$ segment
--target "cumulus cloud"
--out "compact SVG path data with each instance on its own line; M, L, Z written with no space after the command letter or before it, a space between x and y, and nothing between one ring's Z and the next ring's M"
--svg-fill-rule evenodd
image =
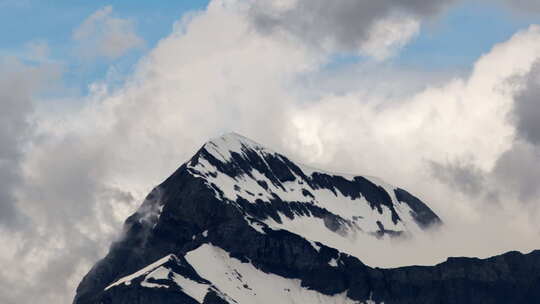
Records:
M540 177L540 125L538 122L540 115L538 108L540 104L540 66L538 60L532 67L528 73L512 81L517 82L518 89L515 93L515 101L512 111L509 115L510 120L516 127L516 132L513 146L498 159L496 166L493 171L495 177L505 188L513 190L522 202L527 203L538 204L537 199L539 193L538 181Z
M228 131L236 131L309 164L331 170L378 176L390 183L405 187L428 202L445 221L445 228L433 237L429 234L404 244L378 242L358 253L368 264L381 266L436 263L451 255L487 256L514 249L529 250L538 244L539 214L533 192L537 171L524 178L521 167L536 160L535 124L519 122L535 119L521 115L520 103L530 110L527 90L535 90L530 80L540 53L540 28L532 25L478 59L470 73L435 77L404 72L376 74L378 66L348 70L344 76L327 75L323 68L329 54L313 46L315 33L332 43L337 51L358 49L359 42L369 41L369 32L339 8L332 4L328 16L322 15L322 22L335 27L325 28L319 25L305 29L307 38L290 39L306 24L290 18L300 12L300 3L313 18L322 14L316 9L322 2L281 2L280 14L271 13L271 22L253 31L254 21L272 12L231 0L214 0L205 10L178 21L172 34L165 38L136 66L134 74L121 86L112 88L105 82L92 84L90 95L78 101L84 106L58 113L36 111L31 101L21 104L11 83L4 85L2 102L15 112L0 118L14 121L20 131L0 133L0 157L7 160L6 180L16 187L0 187L1 192L32 224L32 229L0 234L0 241L8 246L1 248L0 303L33 302L66 303L71 301L76 285L87 270L102 255L120 230L122 220L140 204L147 193L185 161L209 138ZM386 8L393 2L342 1L368 18L364 25L369 27L397 12L415 18L434 15L445 2L435 1L419 7L420 1L396 2L395 9ZM328 82L313 94L308 80L331 79L352 83ZM364 77L367 68L380 83L353 81ZM340 19L361 29L359 33L337 26ZM382 83L396 82L401 78L408 78L406 82L391 88L391 95ZM110 18L110 10L105 9L92 18L99 20ZM32 127L26 124L28 113L34 113ZM518 176L531 183L514 182Z
M29 119L33 113L34 107L32 100L34 95L46 82L57 77L59 72L58 67L45 65L39 66L32 66L26 65L13 58L2 58L0 62L0 104L3 108L0 112L0 226L10 227L21 224L22 216L18 210L17 201L17 188L21 182L23 150L30 134L31 125Z
M6 110L1 112L0 120L1 124L0 131L0 179L2 180L0 194L0 223L6 225L12 225L14 221L18 218L16 203L14 196L14 188L20 178L20 170L19 166L21 145L20 141L26 130L27 126L26 117L31 110L31 106L28 101L28 89L25 82L20 83L21 77L17 77L16 72L6 74L2 73L0 83L0 90L3 94L0 97L3 106ZM8 90L15 84L15 91L20 91L13 94L7 94ZM23 96L16 96L19 94Z
M80 43L76 51L83 57L90 58L101 56L112 59L119 57L132 49L141 47L144 43L143 39L136 34L133 20L120 18L112 16L113 12L112 6L107 6L98 10L88 17L73 33L73 38Z
M500 195L507 194L514 195L520 203L538 205L536 198L539 194L538 187L538 181L540 177L540 126L538 122L540 118L540 112L538 111L540 87L540 70L538 60L531 65L529 70L508 79L508 83L515 88L512 90L513 102L507 113L508 124L514 126L515 134L507 140L512 144L507 150L501 153L490 170L482 171L468 163L456 161L445 164L432 163L433 176L446 184L456 186L458 190L471 195L487 192L492 198L496 198Z
M516 121L518 135L531 143L536 145L540 144L540 109L539 105L540 101L539 97L540 89L540 62L535 64L530 73L528 73L524 79L524 87L521 91L517 93L513 116Z
M534 205L539 204L536 200L540 191L538 185L538 181L540 177L540 148L524 141L517 141L510 150L501 155L493 172L494 176L498 183L496 184L500 189L513 192L518 198L520 203L530 203L532 199Z
M518 33L508 41L497 45L478 60L470 74L453 78L444 83L424 89L410 95L388 99L366 94L369 88L358 88L339 95L327 95L296 109L292 119L296 127L296 139L289 138L291 148L301 158L344 172L351 171L378 176L393 184L401 185L419 195L433 207L446 223L445 228L434 237L420 238L403 246L387 247L383 244L369 246L375 249L362 252L365 263L377 265L401 265L442 261L447 255L486 256L514 249L527 251L535 248L540 230L538 224L538 202L530 193L536 183L534 168L530 174L520 173L527 165L536 168L533 151L522 151L523 156L508 157L518 146L516 140L516 125L509 119L523 86L528 86L524 80L538 59L540 31L539 26L533 26ZM392 252L392 256L383 257L382 252Z
M256 29L264 33L279 32L289 34L313 47L329 51L356 53L375 57L377 59L383 59L389 56L409 41L418 32L420 23L422 19L436 15L454 0L418 1L407 1L385 0L379 1L355 0L326 1L322 0L282 0L258 2L250 9L250 17Z

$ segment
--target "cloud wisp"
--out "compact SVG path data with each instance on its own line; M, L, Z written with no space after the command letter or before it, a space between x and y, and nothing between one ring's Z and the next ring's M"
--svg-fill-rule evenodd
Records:
M73 39L78 42L77 52L81 57L85 58L104 57L110 59L118 58L133 49L142 47L144 44L144 40L136 34L134 22L129 19L125 19L112 16L113 12L112 6L105 6L88 17L73 33Z

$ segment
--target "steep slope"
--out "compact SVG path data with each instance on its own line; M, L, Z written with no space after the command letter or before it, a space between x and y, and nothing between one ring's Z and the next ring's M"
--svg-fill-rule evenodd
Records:
M151 192L137 212L126 220L123 239L113 244L108 255L94 266L79 285L74 304L104 303L411 303L501 303L499 294L537 297L538 275L539 257L537 252L526 256L514 253L484 261L473 259L453 259L435 267L410 267L391 270L372 269L347 252L347 244L352 238L365 237L373 238L406 236L440 223L440 219L421 201L404 190L392 187L373 178L328 173L294 163L285 157L237 134L228 134L207 143L169 178Z

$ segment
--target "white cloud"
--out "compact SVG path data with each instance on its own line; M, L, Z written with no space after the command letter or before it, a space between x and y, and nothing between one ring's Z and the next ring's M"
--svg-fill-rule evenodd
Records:
M361 54L373 57L375 59L381 61L397 54L399 50L412 40L420 31L420 21L411 17L396 16L383 19L372 24L365 41L361 43L359 49Z
M31 124L29 120L34 111L33 98L38 91L48 84L52 84L59 75L60 69L55 65L41 65L33 66L24 64L13 58L0 58L0 103L1 107L0 118L0 229L11 225L20 226L22 219L17 207L16 193L22 178L21 164L28 139L31 135Z
M107 6L98 10L88 17L73 33L73 37L79 44L77 51L82 57L92 58L102 56L113 59L121 56L132 49L140 47L144 45L144 40L136 34L134 24L132 20L114 17L112 16L113 10L112 6Z

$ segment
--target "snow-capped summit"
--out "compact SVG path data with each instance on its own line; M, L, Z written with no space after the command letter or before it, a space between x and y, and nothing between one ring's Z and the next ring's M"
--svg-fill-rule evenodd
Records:
M214 190L216 198L223 202L236 205L243 210L248 221L255 227L265 226L274 229L285 229L316 241L323 241L328 245L339 248L339 243L360 233L368 234L379 237L387 235L392 236L411 234L419 230L441 222L439 218L421 201L404 190L385 183L375 178L340 174L315 169L293 162L286 157L247 138L233 132L207 142L201 150L188 164L187 169L192 174L203 179ZM301 221L302 225L297 225L293 223Z
M231 133L209 141L189 160L149 194L139 209L125 221L123 239L112 245L107 256L94 266L78 286L74 304L143 303L147 304L186 303L195 304L308 303L502 303L498 294L526 295L526 299L540 299L540 293L530 288L540 275L533 278L522 273L527 269L540 274L540 251L526 256L511 254L484 261L464 259L453 259L433 267L408 267L397 269L374 269L361 262L362 257L356 249L364 246L366 240L377 242L381 239L410 236L442 222L428 206L405 190L383 183L376 178L332 173L307 167L238 134ZM484 302L469 301L474 294L485 297L487 288L491 292ZM486 275L472 276L468 270L474 268ZM501 271L491 271L491 265L497 265Z
M232 156L231 153L242 153L243 150L248 149L256 151L264 151L267 153L273 153L273 151L267 149L261 145L250 139L239 134L234 132L230 132L223 135L219 137L214 138L205 143L202 148L213 155L215 157L225 162L230 161Z

